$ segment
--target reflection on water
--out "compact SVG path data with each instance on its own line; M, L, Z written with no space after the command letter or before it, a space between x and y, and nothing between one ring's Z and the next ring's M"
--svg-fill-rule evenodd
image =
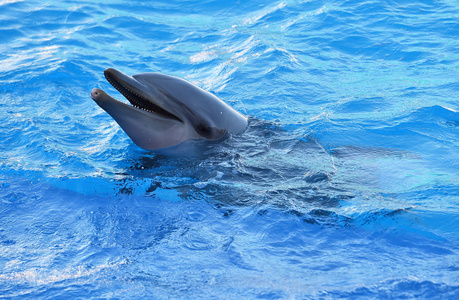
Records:
M409 204L387 204L381 193L397 193L407 191L417 184L409 174L414 169L423 167L421 158L413 153L381 148L363 148L352 146L343 146L326 150L313 135L308 133L288 132L274 123L251 118L249 127L243 135L230 136L221 141L212 143L198 142L194 147L203 154L199 157L157 155L151 152L143 152L124 161L120 178L116 182L115 193L120 194L133 194L164 198L170 197L188 201L208 201L217 208L222 209L226 213L236 206L247 206L255 208L261 213L267 209L274 208L301 216L308 223L326 223L351 224L356 212L347 212L347 205L353 201L361 204L355 211L368 212L374 211L375 215L364 217L356 222L362 224L377 216L388 216L411 209ZM388 211L380 211L381 206Z

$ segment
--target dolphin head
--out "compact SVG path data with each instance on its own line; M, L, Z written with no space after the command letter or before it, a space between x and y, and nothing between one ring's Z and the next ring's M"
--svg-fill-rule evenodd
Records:
M247 128L247 119L211 93L205 91L183 79L159 73L145 73L129 76L112 68L107 68L104 74L108 82L114 87L129 101L131 105L116 100L103 91L96 88L91 91L91 98L113 118L133 141L138 146L147 150L152 150L170 147L191 139L202 139L216 140L222 137L228 132L232 134L242 133Z

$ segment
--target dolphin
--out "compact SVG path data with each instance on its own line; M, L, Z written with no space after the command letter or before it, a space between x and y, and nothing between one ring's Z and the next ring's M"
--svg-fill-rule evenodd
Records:
M183 79L159 73L143 73L131 76L125 74L113 68L108 68L104 71L105 79L129 101L131 105L114 99L101 89L95 88L91 91L91 98L115 120L136 145L146 150L156 150L174 146L189 140L200 139L217 140L223 137L226 133L237 134L244 132L248 124L247 118L232 108L214 95L202 89Z

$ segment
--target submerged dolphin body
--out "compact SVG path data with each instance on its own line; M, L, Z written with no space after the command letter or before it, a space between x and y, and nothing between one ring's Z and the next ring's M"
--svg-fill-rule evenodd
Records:
M228 132L232 134L242 133L247 127L247 118L232 108L214 95L182 79L158 73L145 73L129 76L115 69L107 68L104 73L107 81L121 93L132 105L121 102L113 98L100 89L94 88L91 92L91 98L114 119L138 147L148 150L161 149L171 147L192 139L201 139L216 140L224 136Z

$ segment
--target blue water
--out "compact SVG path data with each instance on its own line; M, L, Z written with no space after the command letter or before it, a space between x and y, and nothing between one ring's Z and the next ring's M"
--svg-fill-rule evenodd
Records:
M2 0L0 10L0 298L78 298L231 299L250 298L273 299L399 299L459 299L459 7L456 1L441 0L379 1L336 0L332 1L74 1ZM90 99L90 90L96 86L122 98L104 79L102 70L112 66L128 74L155 71L182 77L212 92L251 119L246 133L214 143L199 143L200 157L170 157L139 149L109 116Z

